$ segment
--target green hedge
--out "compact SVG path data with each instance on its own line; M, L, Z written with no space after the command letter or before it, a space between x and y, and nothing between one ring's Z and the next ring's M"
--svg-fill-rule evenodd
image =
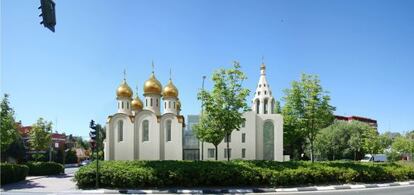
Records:
M394 163L375 163L341 162L337 161L331 162L297 162L293 161L287 162L261 161L232 161L228 162L214 161L105 161L100 164L100 187L119 188L165 187L171 186L180 187L198 187L221 186L257 186L272 187L281 186L335 183L371 182L396 181L414 179L414 169L410 166ZM80 168L75 175L75 179L79 188L86 188L95 186L95 177L96 163L91 163L90 165Z
M64 173L64 166L61 164L54 162L28 162L27 165L29 168L29 175L33 176L48 175L54 175Z
M28 174L29 169L26 165L12 164L6 163L2 163L0 164L1 176L1 184L5 184L19 181L24 180Z

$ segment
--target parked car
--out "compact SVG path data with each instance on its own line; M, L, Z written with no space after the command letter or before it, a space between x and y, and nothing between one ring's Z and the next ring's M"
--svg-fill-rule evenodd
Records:
M91 160L88 159L83 161L80 163L80 166L85 166L89 164L90 162L91 164Z
M370 155L372 154L367 154L367 156L366 154L362 160L361 158L361 162L386 162L387 160L387 158L385 154L378 154Z

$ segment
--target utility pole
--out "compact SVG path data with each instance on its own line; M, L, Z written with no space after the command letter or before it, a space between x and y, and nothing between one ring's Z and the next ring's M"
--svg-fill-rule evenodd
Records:
M99 165L98 150L99 134L99 130L100 132L101 128L99 124L97 126L94 121L95 120L91 120L90 124L90 128L92 129L89 134L91 139L91 143L92 149L95 149L96 159L96 177L95 181L96 185L96 189L100 188L99 187ZM93 150L92 151L93 153Z
M204 160L204 142L202 139L201 146L201 160ZM206 77L207 76L203 76L202 79L202 89L204 92L204 84ZM201 113L202 116L203 114L204 106L204 102L202 98Z

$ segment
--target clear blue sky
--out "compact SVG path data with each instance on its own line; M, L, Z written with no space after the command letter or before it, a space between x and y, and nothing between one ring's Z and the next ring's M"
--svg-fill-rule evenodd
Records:
M265 56L268 79L276 99L280 100L284 89L289 87L291 81L299 79L301 73L319 74L324 89L330 92L332 103L337 109L336 114L364 116L378 120L380 132L388 130L402 132L414 129L414 1L380 1L374 0L356 1L252 1L153 1L86 1L82 0L56 1L57 19L56 34L39 25L39 1L15 0L2 0L1 5L1 92L10 94L10 101L16 112L16 117L26 125L34 123L39 116L57 123L59 131L85 136L89 135L88 123L92 119L104 124L107 116L116 112L115 90L122 80L123 68L127 70L127 81L134 88L138 85L141 99L144 81L150 76L151 63L154 59L156 75L164 85L168 80L169 69L172 68L174 82L179 89L184 115L198 113L200 105L195 96L201 85L201 77L220 67L230 67L233 60L239 60L248 77L245 86L254 92L258 80L261 55ZM207 81L206 88L211 87L211 81Z

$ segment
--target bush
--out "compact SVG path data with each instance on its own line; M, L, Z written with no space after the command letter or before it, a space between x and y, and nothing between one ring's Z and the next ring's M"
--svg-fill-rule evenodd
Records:
M184 187L238 186L262 186L269 187L299 185L334 183L371 182L390 181L414 179L414 169L407 165L391 163L375 163L341 162L337 161L329 162L315 162L317 163L303 162L245 161L232 161L228 162L216 161L105 161L100 164L100 174L99 179L101 187L116 188L169 187L167 186ZM96 163L92 163L87 166L80 168L75 175L75 179L79 188L86 188L95 186Z
M33 176L48 175L52 175L64 173L64 169L63 165L58 163L52 162L28 162L27 165L29 168L29 175Z
M0 164L1 174L1 183L2 185L5 184L19 181L24 180L28 174L29 169L26 165L12 164L6 163L2 163Z

